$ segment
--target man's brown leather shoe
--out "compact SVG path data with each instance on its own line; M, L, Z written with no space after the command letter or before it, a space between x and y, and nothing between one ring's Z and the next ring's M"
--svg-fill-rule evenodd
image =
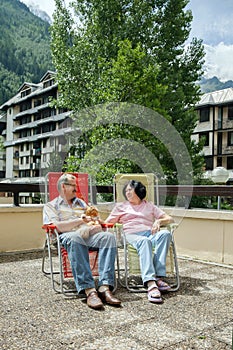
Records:
M97 291L93 291L89 293L87 297L87 305L91 308L95 309L99 309L103 308L103 304L101 300L98 296Z
M115 305L119 305L117 306L121 305L121 301L115 297L113 295L111 291L110 290L106 290L102 292L98 292L99 295L102 301L108 303L106 304Z

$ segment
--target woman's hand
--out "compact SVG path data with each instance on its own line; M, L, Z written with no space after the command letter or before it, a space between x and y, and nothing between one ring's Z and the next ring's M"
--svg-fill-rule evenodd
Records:
M160 229L160 220L155 220L155 223L154 221L151 231L152 235L153 234L157 233Z

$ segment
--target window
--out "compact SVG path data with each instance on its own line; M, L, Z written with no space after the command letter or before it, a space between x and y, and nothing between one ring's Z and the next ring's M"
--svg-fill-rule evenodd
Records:
M25 90L21 92L21 98L22 98L29 95L31 92L31 88L27 88L29 89L25 89Z
M54 146L54 138L52 136L50 139L50 146Z
M19 137L19 138L23 138L29 136L31 136L31 130L29 129L25 129L21 131L20 130Z
M229 105L228 108L228 120L233 120L233 105Z
M22 103L20 106L20 112L22 112L32 108L32 106L31 101L29 101Z
M42 133L51 132L49 131L54 131L56 128L56 124L54 123L49 123L42 126Z
M213 170L213 160L212 156L208 156L206 157L205 158L205 164L206 166L205 165L206 170Z
M233 169L233 157L231 156L232 157L227 157L227 169Z
M21 118L20 121L20 125L22 125L27 124L31 122L31 116L25 116Z
M222 129L223 115L223 107L218 107L218 129Z
M46 81L45 80L43 84L43 88L46 88L51 86L54 85L55 82L54 79L50 79Z
M41 114L37 113L39 114L35 114L34 117L34 121L41 120Z
M72 119L68 117L69 118L67 118L61 122L59 124L59 129L66 128L70 127L72 124Z
M228 146L233 146L233 131L229 132L228 133Z
M30 170L22 170L20 171L19 172L19 176L20 178L25 177L30 177Z
M42 104L42 100L40 99L38 99L34 101L34 107L40 106Z
M217 167L221 167L222 165L222 157L217 157Z
M33 134L36 135L37 135L41 133L41 127L37 127L35 128L34 129Z
M200 122L204 122L209 121L209 117L210 111L209 107L205 107L199 110L200 116Z
M202 141L203 141L204 138L204 146L209 146L209 132L202 132L204 133L200 133L199 136L199 140Z
M56 109L54 108L50 108L45 110L41 113L41 118L43 119L48 118L52 116L56 115Z
M47 144L47 139L43 139L42 146L42 148L46 148Z
M222 154L222 133L218 133L217 138L217 154L220 155ZM222 165L217 165L220 166Z

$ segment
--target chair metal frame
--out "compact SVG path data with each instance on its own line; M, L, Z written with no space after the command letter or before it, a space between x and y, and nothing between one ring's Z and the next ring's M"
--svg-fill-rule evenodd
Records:
M67 251L65 249L60 243L59 234L55 225L49 224L42 226L46 233L45 241L43 249L42 264L42 271L44 275L50 277L52 286L55 292L64 294L65 296L77 294L76 288L70 288L66 286L66 282L73 280L73 274L69 263ZM58 194L56 185L58 178L63 174L61 173L49 172L46 176L45 196L46 202L55 198ZM77 177L77 195L84 199L85 202L88 202L88 183L89 179L88 174L82 173L70 173ZM90 250L89 253L90 264L93 277L98 277L98 251ZM46 261L48 258L49 269L46 269ZM57 257L55 262L54 255L58 256ZM60 266L55 267L56 263ZM52 180L52 184L48 182ZM58 278L54 277L58 274ZM81 183L78 183L80 179Z
M126 240L126 236L120 224L116 224L115 227L116 235L119 249L123 248L123 253L124 267L122 270L120 261L119 252L117 258L117 263L118 283L131 292L145 292L147 291L141 280L141 274L137 250L130 245ZM133 179L137 181L141 181L147 188L147 200L154 202L155 194L154 188L156 191L156 205L159 206L158 180L155 174L151 173L145 174L116 174L114 180L114 201L120 202L125 200L122 193L122 189L127 181ZM174 292L178 290L180 286L179 270L175 243L174 234L177 224L171 224L167 226L171 234L171 242L167 258L167 269L170 265L170 271L167 271L168 279L172 277L172 283L170 283L171 289L170 291ZM137 267L133 267L133 272L131 272L132 268L130 266L130 258ZM131 281L131 277L133 277L133 281Z

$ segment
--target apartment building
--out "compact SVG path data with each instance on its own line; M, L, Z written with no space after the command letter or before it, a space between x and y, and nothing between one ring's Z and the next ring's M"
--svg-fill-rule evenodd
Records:
M228 88L226 89L220 90L204 94L199 102L196 106L196 108L199 118L198 122L192 136L192 139L198 142L202 138L204 138L204 147L203 151L204 153L207 173L217 167L223 167L228 170L231 178L232 178L233 162L233 88Z
M66 155L67 150L66 147L67 140L65 135L71 126L70 112L61 108L51 107L51 100L57 99L58 95L58 88L55 79L55 73L49 70L41 79L38 84L28 83L25 82L19 89L16 95L0 107L1 115L6 118L6 127L2 133L5 149L5 162L1 176L7 178L33 178L41 176L42 171L47 168L52 154L58 154L63 159Z

